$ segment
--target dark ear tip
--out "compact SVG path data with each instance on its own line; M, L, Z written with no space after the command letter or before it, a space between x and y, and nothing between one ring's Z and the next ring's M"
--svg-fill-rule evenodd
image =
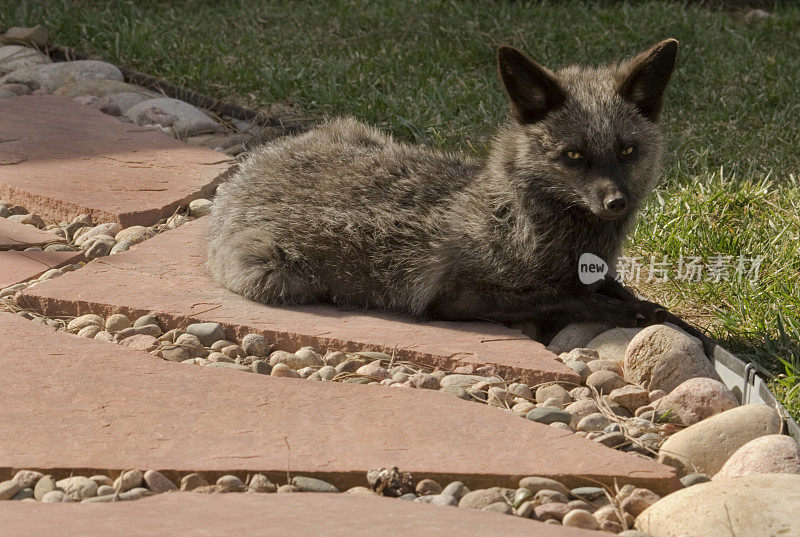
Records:
M519 50L511 46L505 45L501 45L497 50L497 55L500 60L512 57L513 56L517 56L523 54Z
M668 51L671 53L677 53L679 46L679 42L673 38L669 38L664 40L658 44L657 48L661 50Z

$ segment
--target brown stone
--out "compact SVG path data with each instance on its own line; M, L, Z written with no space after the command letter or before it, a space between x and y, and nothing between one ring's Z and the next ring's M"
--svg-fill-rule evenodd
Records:
M546 524L528 519L471 509L447 509L443 507L362 494L216 494L173 493L158 495L133 502L74 505L6 502L0 502L0 517L3 521L3 537L28 537L32 535L52 535L57 527L57 535L84 535L89 527L93 535L116 535L124 528L125 537L192 537L201 533L208 535L249 535L309 537L364 537L378 535L402 535L406 537L450 537L454 535L501 535L508 537L590 537L599 535L592 531Z
M326 349L351 351L380 350L401 360L411 360L450 370L459 365L495 364L500 375L533 385L549 381L579 382L579 376L538 343L498 324L471 322L418 322L405 317L381 313L345 311L322 305L291 307L270 306L254 302L219 287L206 273L204 266L206 235L206 219L202 218L138 244L136 249L92 262L84 269L39 285L23 298L51 315L78 315L78 309L106 315L121 312L132 318L154 312L168 330L182 323L207 321L221 323L228 337L240 340L247 333L260 333L277 349L293 352L304 345L312 346L323 354Z
M29 247L43 246L52 243L66 243L65 239L54 234L38 229L31 225L23 224L9 220L6 218L0 218L0 250L22 250Z
M56 252L34 251L21 252L17 251L0 251L0 289L18 283L35 278L49 270L80 261L83 257L81 252Z
M615 451L562 431L431 390L399 390L373 385L313 382L191 366L167 361L114 344L78 338L6 313L0 313L0 418L4 433L0 438L0 481L14 468L33 469L54 475L116 473L129 468L157 468L175 483L182 474L195 471L209 475L262 473L279 482L286 474L288 463L293 474L324 479L341 490L364 484L367 470L395 465L419 478L428 478L443 483L459 480L474 490L485 486L516 486L520 475L555 477L564 484L582 483L582 476L608 484L629 483L666 493L680 487L672 469L631 455ZM397 423L414 423L413 433Z
M120 121L66 97L44 95L0 100L0 132L14 133L0 145L0 197L13 201L50 220L67 220L78 214L87 214L96 222L118 222L124 227L135 225L152 225L161 218L170 216L179 207L198 197L210 197L222 177L234 161L210 149L190 147L162 133Z

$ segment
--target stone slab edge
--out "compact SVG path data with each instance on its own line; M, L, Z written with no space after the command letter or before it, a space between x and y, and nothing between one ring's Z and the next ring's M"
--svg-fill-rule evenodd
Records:
M188 205L192 200L199 198L212 198L219 184L227 180L237 169L235 165L193 192L160 208L152 208L144 211L116 213L85 207L79 204L47 197L31 193L24 190L0 183L0 198L7 199L44 218L46 222L51 223L63 220L69 220L80 214L88 214L93 222L97 223L106 222L117 222L124 228L136 225L149 226L156 224L160 219L169 217L181 207Z
M132 376L147 374L172 381L217 389L222 385L241 386L243 402L260 400L259 391L274 383L277 393L291 385L303 388L305 382L325 396L347 392L386 404L401 404L403 399L417 396L431 400L431 404L439 405L438 400L452 403L454 411L480 414L483 421L495 416L506 424L518 422L524 437L541 437L539 449L549 449L547 457L561 458L553 450L564 449L563 457L580 456L583 447L592 448L584 456L595 460L591 465L586 464L579 475L572 473L568 464L561 472L547 471L546 476L564 482L568 487L595 485L600 482L610 486L628 483L648 488L662 495L681 488L673 468L612 450L548 426L509 416L499 410L467 402L439 392L401 390L377 386L320 384L298 379L279 379L234 371L206 369L163 361L144 352L120 347L119 353L107 355L109 380L115 378L114 368L121 368ZM110 467L106 464L62 466L45 462L55 454L40 447L33 450L20 449L0 457L0 481L9 479L20 469L37 470L60 478L72 475L92 475L100 473L116 476L132 467L142 469L157 469L176 482L187 473L199 471L213 480L229 472L244 479L249 473L262 472L275 482L285 483L287 471L328 480L341 489L365 484L366 467L359 463L326 471L319 469L319 461L299 471L302 465L280 457L266 457L254 462L253 457L232 454L202 460L202 467L179 463L184 459L171 454L156 455L131 453L127 455L126 467ZM535 464L524 473L511 473L505 468L487 471L471 467L438 473L428 461L404 460L401 470L411 472L416 479L429 478L442 482L460 480L472 489L494 486L517 487L519 479L531 474ZM21 342L38 341L38 337L55 338L39 357L63 356L87 345L102 353L116 348L115 344L86 340L27 321L9 313L0 312L0 324L8 334L22 329ZM89 351L60 367L72 368L96 362L95 353ZM30 356L22 362L25 369L35 370L38 357ZM304 447L298 446L294 456L302 456ZM225 403L218 397L209 408ZM38 466L34 460L41 455L46 459ZM116 455L112 453L105 456L110 463ZM13 349L13 343L6 341L3 346ZM131 395L130 388L120 396ZM106 371L92 366L91 371ZM390 455L386 463L396 459ZM8 357L12 362L20 358Z
M113 304L93 302L76 299L63 299L39 294L39 287L16 294L15 301L18 306L38 312L48 317L67 318L93 313L106 317L115 313L122 313L133 319L146 314L156 315L165 330L179 327L184 328L189 324L197 322L219 322L223 327L227 336L239 340L248 333L259 333L268 339L275 349L293 352L304 346L312 346L318 349L330 349L348 352L367 351L379 351L394 354L397 360L408 361L449 370L465 365L495 365L500 375L509 381L516 380L533 386L547 382L581 383L579 376L572 372L544 371L498 364L488 360L482 360L470 354L456 355L438 355L413 349L393 348L374 344L310 334L301 334L265 329L244 324L236 324L214 319L213 310L188 316L170 312L118 306ZM528 338L520 333L520 338Z
M407 537L449 537L453 535L502 535L506 537L592 537L600 534L593 531L547 524L528 519L477 510L434 506L369 495L307 493L281 494L251 494L235 493L210 495L178 492L164 494L131 502L80 505L2 502L0 508L4 537L61 536L83 535L90 528L93 535L114 535L124 531L125 537L194 537L198 535L238 535L316 537L350 537L396 535Z

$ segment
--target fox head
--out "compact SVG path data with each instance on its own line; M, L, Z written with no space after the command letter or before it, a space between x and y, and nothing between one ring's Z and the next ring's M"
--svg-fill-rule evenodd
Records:
M499 74L511 101L513 143L504 145L502 159L505 170L515 180L523 198L538 199L545 196L569 206L584 210L603 221L619 220L631 214L650 191L658 173L663 149L657 121L664 91L675 65L678 43L673 39L667 39L618 66L597 68L573 66L553 72L533 61L515 48L504 46L498 49Z

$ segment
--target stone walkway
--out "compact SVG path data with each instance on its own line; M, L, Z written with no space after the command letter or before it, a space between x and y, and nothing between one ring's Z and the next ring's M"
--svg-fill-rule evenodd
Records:
M460 480L472 489L493 486L514 487L523 475L553 477L573 487L624 480L664 494L678 487L673 470L654 462L615 451L564 431L430 390L406 390L338 383L324 383L186 366L113 344L80 338L0 312L0 408L4 408L4 434L0 436L0 471L16 468L38 469L57 476L88 469L95 473L132 468L157 468L171 477L195 471L215 476L261 472L278 481L288 471L323 478L343 490L363 484L367 470L395 465L419 478L425 477L444 482ZM20 401L35 401L35 405L16 405Z
M652 460L610 448L555 427L523 419L492 406L478 405L433 390L407 390L357 384L312 382L169 362L144 351L70 335L8 313L0 313L0 423L0 481L9 479L23 467L59 477L96 473L115 475L132 468L156 468L176 483L184 473L199 472L211 480L228 473L244 477L260 472L282 483L287 473L323 478L341 489L365 484L366 471L389 466L443 483L458 479L471 488L516 486L522 476L551 477L570 487L633 484L665 495L679 487L675 471ZM307 344L321 350L382 351L397 358L444 369L493 365L500 376L533 386L555 381L579 386L581 377L538 343L509 328L487 323L420 323L398 316L364 312L345 312L326 306L279 308L251 302L216 286L204 271L205 217L133 245L129 251L92 260L82 267L83 252L30 251L26 249L66 240L54 234L0 218L0 288L35 278L52 268L70 264L75 269L54 279L43 279L13 296L16 306L56 319L88 314L156 315L166 331L204 321L221 323L230 338L258 332L276 349L292 351ZM0 100L0 199L22 206L52 223L84 214L96 222L151 226L198 197L209 197L236 162L210 149L190 147L162 133L120 121L64 97L42 95ZM516 517L351 495L210 495L176 493L124 504L75 506L25 505L18 502L0 502L3 535L28 535L38 528L59 527L64 535L88 524L98 530L125 527L128 535L188 535L201 526L211 533L269 527L277 534L374 535L401 531L406 535L472 533L578 536L588 532ZM262 516L255 521L248 516L256 509Z
M157 131L126 123L77 103L68 97L44 95L3 100L0 109L0 198L9 198L50 220L68 219L80 214L87 214L96 222L118 222L124 227L135 225L151 225L193 199L210 195L234 161L225 155L203 148L190 147Z
M224 495L212 496L188 493L177 493L131 502L79 506L68 505L0 503L0 518L3 522L3 537L27 537L33 535L70 536L85 535L88 527L93 535L114 535L124 532L125 537L182 537L235 535L286 536L364 537L395 535L407 537L450 537L456 535L471 535L515 537L591 537L605 534L574 528L549 525L514 517L474 510L447 509L384 498L349 495L314 494Z

